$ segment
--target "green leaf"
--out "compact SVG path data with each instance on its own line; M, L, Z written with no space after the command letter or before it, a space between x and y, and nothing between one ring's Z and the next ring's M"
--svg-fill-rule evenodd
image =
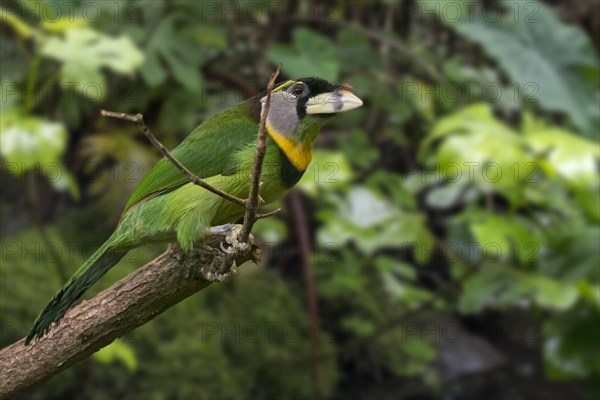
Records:
M442 13L438 15L450 27L466 38L481 45L486 53L495 60L520 89L529 102L536 101L544 110L565 112L577 128L583 133L591 137L595 137L600 119L600 110L598 106L598 59L591 42L580 28L562 23L547 6L540 2L525 2L505 1L504 3L509 10L505 18L494 21L478 16L473 20L471 13L463 13L466 17L458 21L453 21ZM535 15L531 15L532 3L535 7Z
M483 255L489 260L493 260L497 262L501 260L507 260L510 255L514 254L519 261L524 264L533 262L537 258L541 244L539 235L525 219L506 215L482 214L477 213L469 216L471 220L469 227L480 248L484 253Z
M462 93L467 94L468 92L469 101L486 101L494 103L494 108L507 114L518 112L523 104L524 94L520 93L517 86L513 83L505 83L500 70L493 68L484 66L475 68L469 65L466 65L456 57L444 62L444 72L450 81L461 85ZM440 95L441 99L445 101L446 109L451 110L455 108L456 104L455 94L446 90L443 86Z
M511 287L510 277L502 274L496 269L492 268L486 268L479 271L471 277L466 280L463 285L463 289L460 295L459 304L459 311L466 314L472 314L480 312L488 306L501 306L499 299L500 294L509 292Z
M365 182L368 187L386 196L394 203L404 209L409 210L417 210L417 200L415 194L410 189L407 184L407 179L403 176L397 173L381 170L371 173L366 182Z
M600 326L600 312L586 307L578 307L578 309L560 314L549 321L544 327L543 331L546 338L543 348L546 362L547 373L553 378L583 378L600 374L600 357L598 357L598 326Z
M537 155L537 166L549 177L567 188L574 193L576 201L589 218L594 221L600 221L600 174L598 168L600 164L600 149L595 142L578 136L570 132L556 128L546 128L537 123L537 129L530 127L525 134L530 146Z
M179 33L176 29L178 22L177 16L171 14L165 18L161 19L158 26L153 32L145 48L146 60L141 69L141 73L148 86L155 87L164 83L168 75L168 71L172 74L173 78L185 88L194 93L200 93L202 89L203 79L201 72L201 66L204 61L204 57L193 37L193 31L186 36Z
M332 196L335 209L321 212L319 216L326 224L318 231L317 237L320 244L325 245L332 243L341 246L349 242L354 243L361 252L368 255L373 254L377 249L386 248L413 248L415 258L418 263L425 263L432 254L433 240L425 224L424 216L416 212L407 212L382 198L373 192L363 187L353 187L343 198Z
M533 159L527 148L527 143L521 135L496 119L489 105L481 103L469 106L438 121L427 138L423 141L419 151L419 158L438 171L440 180L446 180L452 183L473 184L485 192L496 191L501 193L513 202L519 201L522 186L530 176L524 172L532 169Z
M533 299L539 306L557 310L563 310L570 309L579 298L579 292L576 285L567 284L563 281L559 281L543 276L539 275L525 278L522 284L531 286L535 292Z
M94 359L104 364L110 364L116 361L120 361L126 366L128 370L133 371L137 370L137 359L133 348L128 344L121 341L115 341L92 355Z
M340 66L335 44L328 38L307 28L299 27L294 30L292 34L294 42L290 45L276 45L269 49L267 56L276 64L283 63L282 69L286 73L295 77L314 76L322 78L332 82L336 82L339 76Z
M315 196L319 193L319 189L324 189L331 190L350 181L352 177L352 172L349 161L343 153L323 150L315 150L313 153L312 161L307 170L298 183L299 188L310 195Z
M526 137L531 146L546 162L539 164L548 176L559 176L567 182L570 187L577 189L583 189L589 187L594 187L598 188L600 176L598 172L598 166L600 162L600 149L596 142L579 137L572 133L558 128L549 128L531 132Z
M434 187L431 191L428 192L425 200L428 206L435 209L446 210L460 205L462 200L472 199L474 190L470 190L470 188L465 186L462 182L457 182L455 183L450 183L446 185L438 187Z
M563 310L572 309L579 297L579 293L576 285L563 282L538 274L524 272L498 265L489 264L466 280L459 304L460 311L464 313L474 313L479 312L487 307L506 308L522 304L524 299L529 299L539 306L551 310Z
M142 63L145 57L142 53L128 37L122 36L115 38L110 37L85 26L78 26L65 31L63 37L53 36L42 45L41 52L45 56L56 59L62 63L61 74L61 81L67 85L71 85L83 94L97 100L102 100L106 95L108 90L104 77L101 72L102 68L106 68L118 74L127 75L132 75Z
M376 261L377 270L379 270L383 287L390 297L396 300L404 307L410 310L416 309L431 298L431 292L428 291L411 282L415 280L417 275L414 267L408 264L389 257L379 257Z
M396 274L405 279L412 281L416 279L417 275L415 269L411 265L393 258L385 256L376 258L376 264L377 268L383 272L388 272Z
M373 323L369 319L360 318L356 316L350 316L342 320L341 324L344 329L351 332L357 336L367 336L373 333L376 328Z
M421 360L432 361L437 357L437 353L434 347L429 343L421 339L411 338L402 345L404 351L411 356Z
M53 163L57 166L66 147L67 132L63 124L45 119L23 115L17 109L3 113L0 129L0 152L7 162L14 164L16 168L9 168L15 175L19 175L39 164L43 171Z
M580 224L570 224L553 234L557 236L550 244L552 251L545 254L540 262L540 271L542 271L547 275L559 278L563 281L571 284L584 285L579 288L585 295L585 284L598 285L598 260L600 237L600 226L596 224L585 224L578 226ZM600 298L592 299L600 308ZM596 292L597 297L600 292Z

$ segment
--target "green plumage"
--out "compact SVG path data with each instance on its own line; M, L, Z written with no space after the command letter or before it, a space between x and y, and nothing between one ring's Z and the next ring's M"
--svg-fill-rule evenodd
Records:
M36 337L42 336L54 322L58 322L81 295L133 248L152 242L170 242L177 241L184 250L189 250L206 235L207 227L235 222L243 216L244 209L194 184L167 159L161 159L140 183L128 201L118 226L112 235L73 275L58 293L56 293L38 317L26 339L26 344ZM235 196L246 198L250 189L262 96L257 96L220 113L202 123L172 152L173 156L195 174L211 185ZM288 158L294 155L287 154L273 141L270 131L261 177L260 195L267 204L274 201L299 180L303 172L294 167ZM279 103L272 100L274 112L269 114L269 121L282 126L294 126L293 131L282 133L294 143L299 142L310 152L311 145L325 120L324 116L297 116L304 97L298 97L298 102L291 103L288 96L279 95ZM318 88L333 88L326 81L310 78L319 84Z

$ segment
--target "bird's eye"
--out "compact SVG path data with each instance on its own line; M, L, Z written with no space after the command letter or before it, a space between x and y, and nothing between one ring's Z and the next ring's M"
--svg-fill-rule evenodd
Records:
M295 84L292 88L291 93L296 96L300 96L304 91L303 85L301 84Z

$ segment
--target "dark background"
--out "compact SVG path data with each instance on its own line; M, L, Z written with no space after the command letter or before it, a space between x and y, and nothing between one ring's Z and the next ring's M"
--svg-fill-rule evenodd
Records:
M143 113L147 123L167 147L174 147L203 119L262 90L278 62L283 64L281 80L310 75L352 84L365 106L331 120L318 137L312 165L299 185L281 203L282 213L257 224L254 234L262 240L265 257L261 265L246 265L232 282L209 287L77 365L17 398L128 398L185 399L218 398L583 399L598 396L600 318L599 295L599 76L597 51L600 28L598 1L328 1L3 1L1 33L1 247L0 342L4 346L22 338L47 300L114 229L128 196L159 155L132 124L100 117L100 109ZM161 252L165 245L154 245L132 252L86 295L93 296Z

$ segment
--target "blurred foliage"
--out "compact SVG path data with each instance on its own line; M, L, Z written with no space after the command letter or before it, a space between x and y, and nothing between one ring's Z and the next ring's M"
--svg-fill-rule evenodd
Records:
M318 137L313 162L298 185L313 249L310 257L318 290L320 363L311 359L311 336L297 227L285 200L279 217L259 221L254 232L264 241L265 266L245 266L233 283L211 287L30 392L27 398L312 398L315 393L314 369L320 369L322 397L393 398L593 398L598 393L600 301L599 295L600 191L598 128L600 122L597 6L592 2L547 1L442 2L427 0L397 2L229 1L56 1L16 0L2 2L0 137L3 181L0 202L2 233L0 316L2 346L20 339L50 296L62 285L61 270L73 271L111 232L131 191L159 157L133 126L100 118L99 108L142 113L163 143L173 148L201 120L261 90L275 64L283 63L282 79L312 75L352 84L366 105L332 120ZM157 255L164 247L153 245L132 252L86 296L93 295ZM514 333L532 325L538 335L532 342ZM448 339L449 326L470 338L455 342Z
M302 77L303 76L317 76L332 82L336 82L338 80L340 65L334 43L329 39L306 28L300 27L293 31L293 41L292 45L274 45L269 51L268 56L275 63L282 63L285 67L285 71L292 76Z
M570 117L576 127L584 134L591 137L597 136L597 128L600 121L600 115L596 106L598 99L597 87L600 83L598 73L598 59L592 44L585 33L578 27L563 24L543 3L502 0L501 4L510 9L511 14L501 19L487 17L482 7L473 13L438 13L442 21L467 39L481 45L484 51L492 57L513 82L523 89L526 100L536 100L541 108L551 111L563 111ZM426 3L436 4L434 0L420 0ZM460 7L468 7L468 2L462 2ZM433 7L437 10L444 10L440 7ZM458 21L456 15L463 15Z

